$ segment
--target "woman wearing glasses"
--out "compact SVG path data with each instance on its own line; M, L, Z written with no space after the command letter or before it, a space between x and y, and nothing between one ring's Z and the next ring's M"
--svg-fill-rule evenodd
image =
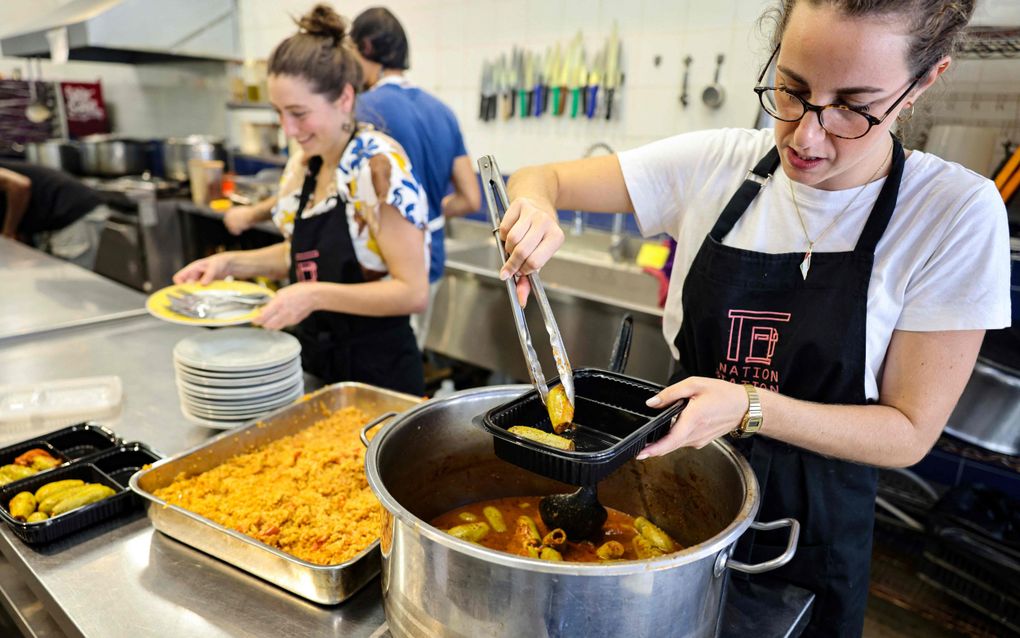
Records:
M763 108L775 119L775 130L715 130L684 134L621 154L523 169L509 181L512 203L501 229L512 255L500 276L524 275L539 269L564 241L554 214L557 208L607 212L633 211L644 234L670 233L678 241L663 330L678 364L673 383L649 403L662 406L686 397L690 402L667 436L644 449L638 459L687 446L701 447L728 432L751 463L762 487L762 520L793 516L803 524L796 556L778 575L817 594L809 636L860 636L867 595L877 467L911 466L925 456L938 437L969 376L985 330L1010 325L1008 231L1003 204L990 180L920 151L905 151L889 129L950 65L953 43L973 13L973 0L785 0L774 12L774 82L756 87ZM776 557L782 550L782 540L761 531L740 541L737 558L747 561ZM518 295L528 296L527 278L518 278Z

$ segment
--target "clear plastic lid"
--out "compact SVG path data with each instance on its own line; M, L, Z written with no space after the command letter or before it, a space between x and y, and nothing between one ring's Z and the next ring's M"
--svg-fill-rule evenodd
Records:
M46 427L57 427L83 421L115 417L119 412L122 400L122 384L119 376L98 376L25 384L0 386L0 431L7 432Z

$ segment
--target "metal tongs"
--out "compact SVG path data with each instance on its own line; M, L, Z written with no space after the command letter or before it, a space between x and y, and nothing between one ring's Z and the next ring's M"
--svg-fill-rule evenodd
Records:
M537 300L549 339L560 382L571 406L575 406L575 395L572 370L560 332L540 278L538 272L528 275L532 292ZM479 170L501 265L509 258L499 232L502 215L509 207L509 200L504 181L493 155L485 155L478 160ZM517 297L514 278L508 278L505 283L519 339L532 383L540 395L543 404L547 404L549 389L530 335L523 309Z

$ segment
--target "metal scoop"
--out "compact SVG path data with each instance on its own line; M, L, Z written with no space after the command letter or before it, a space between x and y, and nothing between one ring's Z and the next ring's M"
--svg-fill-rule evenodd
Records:
M581 487L573 493L552 495L542 498L539 503L539 512L544 523L549 529L562 528L569 539L598 539L609 513L598 500L596 485ZM633 317L628 314L623 317L617 338L611 351L609 369L614 372L622 372L626 365L633 333Z
M575 405L573 374L560 332L540 278L537 272L528 276L533 294L537 300L549 338L559 379L571 407ZM504 182L493 155L485 155L478 160L481 179L498 252L502 264L509 256L498 233L502 215L510 205ZM521 347L526 360L530 378L544 404L548 405L549 389L530 336L523 309L517 297L514 279L510 278L505 282Z
M28 81L30 92L30 102L26 109L25 115L28 120L33 123L41 123L49 120L52 116L52 112L37 93L36 83L42 81L41 61L37 61L38 73L35 81L29 76ZM31 72L33 59L29 57L28 66L30 71L29 75L31 76Z

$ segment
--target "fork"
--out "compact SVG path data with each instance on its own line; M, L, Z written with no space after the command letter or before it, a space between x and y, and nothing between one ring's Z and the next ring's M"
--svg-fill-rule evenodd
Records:
M174 312L193 318L206 319L223 312L240 309L249 309L259 307L269 300L267 295L265 301L259 302L250 299L242 301L231 299L210 299L195 295L179 296L169 294L167 308Z
M200 294L185 292L175 294L171 293L168 297L186 304L206 303L215 304L225 303L258 306L268 303L271 297L266 293L239 293L227 291L210 291L205 294Z

